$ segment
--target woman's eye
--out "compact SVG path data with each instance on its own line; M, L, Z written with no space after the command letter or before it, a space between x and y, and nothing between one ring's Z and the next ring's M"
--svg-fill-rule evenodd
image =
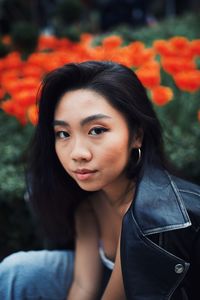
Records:
M95 127L93 128L89 131L90 136L91 135L99 135L109 130L103 127Z
M63 131L59 131L55 133L56 137L56 138L65 139L69 137L69 134L67 132Z

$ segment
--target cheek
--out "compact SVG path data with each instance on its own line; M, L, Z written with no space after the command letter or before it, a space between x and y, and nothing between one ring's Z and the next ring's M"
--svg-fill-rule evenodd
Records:
M128 161L129 155L128 146L128 142L124 141L126 142L110 143L109 142L109 147L106 147L106 149L102 154L102 160L104 160L105 164L109 165L113 165L113 169L117 164L117 166L122 165L122 167L126 165Z

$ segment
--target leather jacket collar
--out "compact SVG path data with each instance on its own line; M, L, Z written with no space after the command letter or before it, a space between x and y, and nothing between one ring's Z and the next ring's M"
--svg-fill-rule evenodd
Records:
M149 166L144 172L143 176L140 181L137 189L135 199L130 207L139 226L142 231L145 235L178 229L187 227L191 225L191 222L186 209L181 195L175 183L167 171L153 167L154 166Z

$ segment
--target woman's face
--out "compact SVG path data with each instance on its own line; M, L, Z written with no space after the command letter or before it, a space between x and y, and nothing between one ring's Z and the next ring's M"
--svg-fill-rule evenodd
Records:
M125 175L125 169L129 159L130 149L141 147L141 142L139 138L134 140L130 147L128 126L124 117L119 111L112 107L104 97L93 91L85 89L78 89L78 90L67 92L62 96L56 108L54 116L55 144L56 153L62 165L66 171L77 183L83 189L89 191L108 190L117 188L124 183L127 179Z

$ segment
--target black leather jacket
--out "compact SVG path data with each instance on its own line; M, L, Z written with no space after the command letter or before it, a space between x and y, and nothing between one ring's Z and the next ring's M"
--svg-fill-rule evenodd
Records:
M200 187L196 185L170 175L165 170L149 167L145 171L143 176L138 185L135 198L123 219L121 242L121 259L123 279L127 298L129 300L165 300L169 299L178 300L200 300Z

